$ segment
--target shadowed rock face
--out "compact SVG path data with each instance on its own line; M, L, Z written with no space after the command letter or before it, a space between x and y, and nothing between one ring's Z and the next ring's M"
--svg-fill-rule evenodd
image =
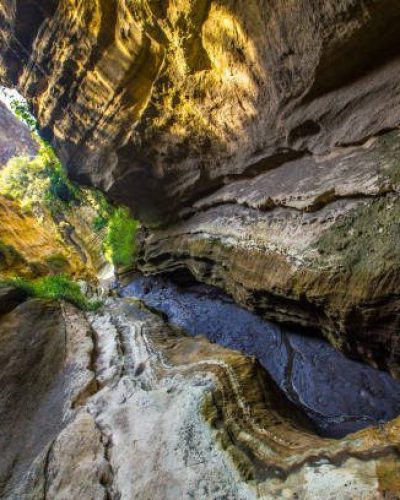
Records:
M95 384L94 375L88 370L91 342L88 337L90 332L81 316L72 307L35 299L23 303L0 318L0 359L1 363L0 378L1 385L0 394L0 443L2 451L0 461L0 496L7 499L18 498L36 499L45 496L52 483L58 479L57 474L51 476L52 446L59 441L58 436L76 414L73 409L80 399L94 390Z
M199 280L224 288L240 303L270 318L320 329L333 344L348 353L397 372L399 357L399 251L398 216L400 91L399 4L397 0L288 1L262 0L97 1L92 2L9 0L0 7L0 74L2 83L18 87L32 105L44 134L51 139L73 178L102 188L110 198L128 204L149 228L144 239L139 267L147 273L172 272L185 267Z

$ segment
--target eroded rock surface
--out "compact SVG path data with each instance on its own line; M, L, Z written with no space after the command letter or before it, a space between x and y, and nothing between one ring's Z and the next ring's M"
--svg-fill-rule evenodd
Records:
M43 498L52 483L52 473L50 468L53 446L62 430L75 415L74 407L85 394L89 394L94 388L95 380L90 368L90 355L92 348L89 329L84 319L69 306L34 299L23 303L1 318L0 323L0 355L1 359L0 380L0 445L2 452L0 458L0 497L10 499L22 498L33 499Z
M400 91L398 30L400 6L397 0L300 0L214 0L79 2L68 0L21 0L17 6L7 0L0 8L0 79L3 84L17 87L30 101L43 133L51 139L73 178L102 188L111 198L128 204L147 226L164 228L146 232L140 266L148 274L188 267L198 280L224 288L240 303L278 321L318 328L338 348L398 373L399 351L399 240L397 224L398 211Z
M256 358L289 400L305 413L318 433L330 437L341 437L361 429L386 422L400 415L400 383L388 374L347 358L322 339L308 335L306 331L289 330L266 321L238 306L228 297L215 288L204 285L178 286L168 281L155 278L139 278L123 289L123 295L140 298L147 306L164 315L168 322L193 335L204 335L211 341Z
M135 498L173 499L180 498L231 498L235 499L270 498L320 499L327 487L335 498L372 498L397 495L399 470L396 450L399 445L399 420L364 430L338 440L320 438L310 428L304 418L283 395L254 359L211 343L203 337L189 337L143 307L137 299L108 299L105 309L86 318L72 306L30 299L0 319L0 423L1 427L0 496L6 499L61 499L80 498L129 500Z
M18 276L22 276L30 278L46 274L69 273L79 277L86 277L93 280L94 273L89 260L85 260L77 250L70 242L63 241L59 226L53 221L49 213L45 213L44 222L38 217L22 209L18 202L10 200L0 194L0 279ZM80 225L86 232L90 221L81 220ZM96 235L92 234L92 241L96 241Z

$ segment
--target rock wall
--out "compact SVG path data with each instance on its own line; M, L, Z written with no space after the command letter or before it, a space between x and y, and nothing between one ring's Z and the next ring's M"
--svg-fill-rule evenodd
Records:
M97 282L96 277L110 267L104 256L102 246L104 231L94 231L93 224L98 214L96 205L89 193L81 193L81 198L77 204L71 206L66 203L47 203L45 195L45 182L31 192L29 202L22 200L14 193L7 192L11 183L8 179L10 165L4 166L13 157L26 164L38 154L39 144L25 124L14 116L0 101L0 167L5 166L1 174L6 174L0 181L0 279L18 276L30 278L48 274L67 273L79 279L87 279L92 282ZM10 176L29 189L31 184L25 178L31 179L29 169L15 172Z
M321 330L335 345L356 356L398 372L399 353L399 254L397 218L398 208L400 53L398 42L400 6L397 0L218 0L140 1L6 0L0 10L0 79L3 84L15 86L29 99L44 134L51 139L72 177L101 188L114 200L128 204L147 226L140 266L145 272L154 273L189 269L197 279L225 288L237 301L271 318Z
M0 195L0 279L18 276L32 278L49 274L68 273L79 279L95 280L95 272L89 263L83 261L81 256L74 247L65 243L62 239L59 229L49 215L42 224L32 213L25 213L18 204Z
M26 301L20 297L0 316L0 446L0 497L6 499L50 499L91 498L96 500L144 498L165 499L188 498L230 498L234 499L283 498L319 499L326 494L327 486L333 498L395 498L399 491L399 464L396 451L399 445L399 419L378 427L358 432L340 440L322 439L316 435L255 360L208 342L204 337L191 338L167 324L136 300L108 299L104 309L88 318L69 305L35 299Z

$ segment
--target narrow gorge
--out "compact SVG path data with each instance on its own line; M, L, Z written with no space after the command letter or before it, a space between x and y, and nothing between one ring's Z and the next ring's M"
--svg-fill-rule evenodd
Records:
M254 499L400 499L400 44L400 3L395 0L0 0L0 497L9 500Z

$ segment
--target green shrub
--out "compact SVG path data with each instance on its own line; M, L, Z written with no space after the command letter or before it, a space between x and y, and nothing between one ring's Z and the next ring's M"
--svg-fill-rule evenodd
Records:
M101 215L98 215L93 221L93 229L98 232L105 228L108 224L109 220L108 218Z
M36 120L32 114L31 114L27 104L23 101L17 99L13 99L10 104L10 106L15 115L28 126L31 131L37 130L37 124Z
M56 165L48 164L45 168L45 172L49 179L49 183L46 194L47 201L60 201L66 203L78 203L78 190L68 179L61 165Z
M135 238L137 230L139 226L139 222L133 219L130 215L128 208L120 207L113 211L108 222L104 244L104 248L105 254L109 261L118 266L130 266L134 261L136 247Z
M89 202L96 211L97 215L94 219L92 225L94 230L98 232L106 228L108 224L113 211L112 207L105 198L104 194L99 191L95 190L91 190L88 194L87 192Z
M29 280L18 277L10 279L0 282L0 285L4 285L13 286L23 290L31 297L56 300L65 300L73 304L79 308L86 311L94 311L102 304L98 301L88 300L82 292L80 286L63 273L59 275L42 277L35 280Z

